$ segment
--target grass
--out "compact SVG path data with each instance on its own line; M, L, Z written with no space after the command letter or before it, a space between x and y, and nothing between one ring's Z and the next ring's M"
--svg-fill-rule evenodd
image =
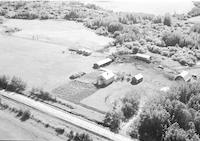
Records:
M104 44L106 44L111 40L105 37L99 37L94 33L85 29L82 25L73 22L53 21L38 21L14 20L10 20L6 25L23 27L22 31L15 34L21 38L5 37L0 37L1 38L0 42L1 46L0 61L2 67L0 69L0 74L7 74L11 76L15 75L20 77L32 87L42 87L46 90L50 91L55 88L68 81L68 77L75 72L79 72L81 70L85 72L90 72L92 69L93 63L99 61L102 57L97 55L97 57L91 57L93 56L86 57L78 55L74 55L67 51L67 48L72 46L83 47L87 47L93 50L103 48ZM30 39L32 34L36 35L40 33L42 37L48 37L50 34L49 41L51 42L58 41L58 43L63 44L63 46L42 42L39 41L22 39L21 37L25 37ZM64 34L59 34L64 30ZM63 55L62 51L66 51L64 54ZM43 30L39 30L41 26ZM87 39L83 38L87 35ZM81 42L80 46L76 46Z

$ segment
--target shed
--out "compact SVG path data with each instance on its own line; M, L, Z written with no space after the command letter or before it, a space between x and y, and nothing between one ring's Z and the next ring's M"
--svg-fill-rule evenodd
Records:
M92 51L87 49L82 48L84 49L79 49L79 50L83 55L88 56L92 54Z
M107 72L103 72L97 79L97 85L100 86L106 86L113 82L115 78L115 74L111 71L105 71Z
M132 78L131 84L134 85L138 84L143 81L143 75L141 73L136 75Z
M107 65L111 63L113 60L109 58L107 58L105 59L100 61L94 64L93 67L94 69L98 69L99 68Z
M167 87L163 87L159 90L162 92L166 92L165 93L169 91L170 89L170 87L166 86Z
M190 76L190 73L186 71L183 71L175 77L175 81L182 81L189 82L191 80L192 76L191 74Z
M135 53L135 58L139 60L146 61L144 62L150 63L152 58L151 56L144 54L137 53L136 55Z

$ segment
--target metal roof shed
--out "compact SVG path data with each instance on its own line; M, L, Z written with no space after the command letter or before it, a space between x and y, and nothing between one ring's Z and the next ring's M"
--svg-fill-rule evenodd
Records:
M112 59L108 58L105 59L100 61L94 64L93 67L94 68L96 69L104 66L107 65L113 61Z
M136 75L132 78L131 84L134 85L135 85L143 81L143 75L141 73Z
M182 81L189 82L190 81L192 77L189 72L185 71L183 71L175 77L175 81Z

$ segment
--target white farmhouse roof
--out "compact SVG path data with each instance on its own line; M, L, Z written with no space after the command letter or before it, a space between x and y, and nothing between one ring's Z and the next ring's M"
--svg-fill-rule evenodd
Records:
M141 73L134 76L137 80L139 80L143 78L143 75Z
M189 72L185 71L182 71L181 73L176 76L175 80L178 80L178 78L182 78L186 81L189 81L192 77L192 76Z
M182 71L179 75L183 77L187 76L187 75L190 73L186 71Z
M151 59L151 56L144 54L137 53L135 56L138 57L147 59Z
M79 50L81 51L88 52L88 53L92 53L92 51L88 49L83 48Z
M100 61L96 63L96 64L100 66L113 61L111 60L113 59L107 58L105 59Z
M115 75L112 71L108 71L110 72L105 72L100 75L102 77L106 80L108 80L116 76Z

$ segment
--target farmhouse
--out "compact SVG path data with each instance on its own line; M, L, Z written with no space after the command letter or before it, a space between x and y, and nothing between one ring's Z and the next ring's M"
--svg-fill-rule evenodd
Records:
M141 73L136 75L132 78L131 84L134 85L138 84L143 81L143 75Z
M107 65L111 63L113 60L109 58L107 58L105 59L100 61L94 64L93 67L94 69L98 69L99 68Z
M188 73L190 72L184 71L183 71L175 77L175 81L182 81L189 82L192 78L192 76Z
M150 63L152 58L151 56L144 54L137 53L135 56L136 59L144 61L148 63Z
M113 82L115 78L115 74L111 71L106 71L102 73L97 79L97 85L100 86L106 86Z

